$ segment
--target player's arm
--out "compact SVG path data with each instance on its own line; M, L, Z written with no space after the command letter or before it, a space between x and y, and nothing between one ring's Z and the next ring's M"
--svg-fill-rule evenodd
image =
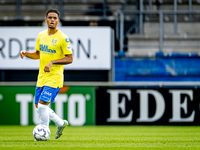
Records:
M69 64L73 62L73 55L71 54L67 54L69 55L65 55L65 57L61 59L57 60L50 61L54 64L66 65Z
M35 52L28 52L24 50L23 49L20 53L21 58L23 59L25 56L32 59L40 59L40 52L36 50Z
M55 60L52 61L47 64L44 69L45 72L50 72L50 69L54 64L59 65L65 65L69 64L73 62L73 54L67 54L69 55L65 55L65 57L61 59Z

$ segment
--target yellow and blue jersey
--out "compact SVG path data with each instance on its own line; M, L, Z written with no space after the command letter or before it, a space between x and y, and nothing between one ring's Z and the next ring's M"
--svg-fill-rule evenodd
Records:
M59 30L54 34L50 36L48 34L48 30L43 30L45 31L40 32L38 36L35 49L39 51L40 51L40 62L39 73L36 87L50 86L48 87L58 88L63 87L63 83L64 79L63 77L64 65L60 65L60 64L57 65L55 64L51 67L50 72L44 72L44 69L47 64L51 61L64 58L66 54L72 54L72 50L70 45L69 38L63 33Z

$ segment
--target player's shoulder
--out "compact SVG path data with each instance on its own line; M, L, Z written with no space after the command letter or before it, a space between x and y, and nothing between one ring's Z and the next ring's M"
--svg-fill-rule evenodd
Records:
M68 44L69 40L69 39L67 35L60 30L59 31L59 36L58 34L59 38L60 39L64 42L67 42Z
M59 36L62 38L68 38L68 36L60 30L57 32L59 32Z

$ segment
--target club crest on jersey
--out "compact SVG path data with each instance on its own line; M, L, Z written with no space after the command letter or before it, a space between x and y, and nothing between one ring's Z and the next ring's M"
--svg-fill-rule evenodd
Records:
M57 39L53 39L52 42L52 44L50 45L56 46L55 43L56 45Z
M65 39L66 43L69 43L69 38L67 38Z

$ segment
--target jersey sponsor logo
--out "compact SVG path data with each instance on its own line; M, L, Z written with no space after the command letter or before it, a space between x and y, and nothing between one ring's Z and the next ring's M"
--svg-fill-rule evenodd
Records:
M51 53L53 54L56 53L56 50L48 49L48 45L46 45L40 44L40 51Z
M69 43L69 38L67 38L65 39L66 43Z

